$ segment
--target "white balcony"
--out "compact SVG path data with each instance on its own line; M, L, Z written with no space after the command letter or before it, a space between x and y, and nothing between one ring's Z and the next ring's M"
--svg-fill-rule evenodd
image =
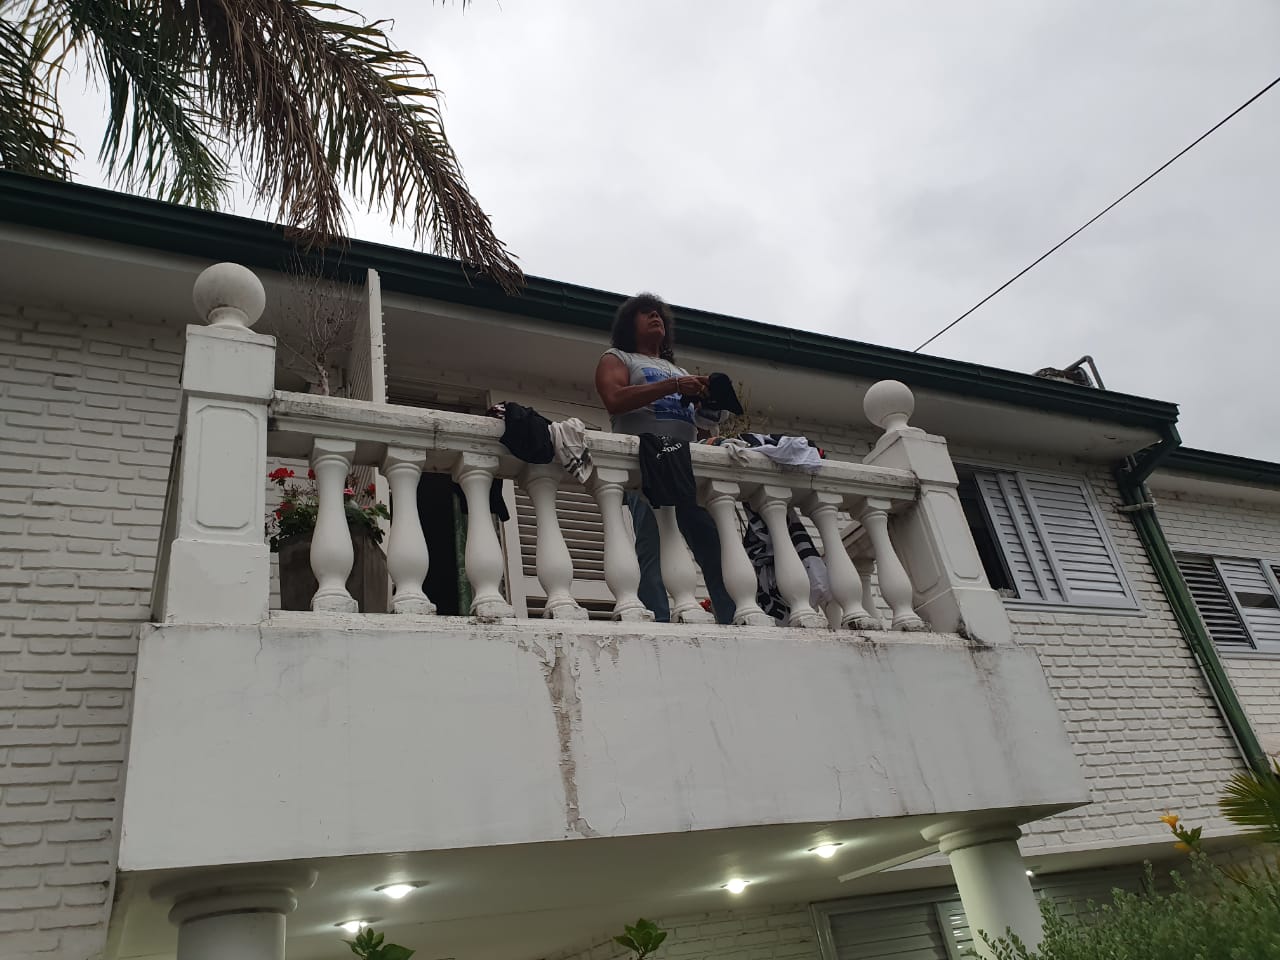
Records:
M574 596L575 569L555 510L563 469L519 463L499 441L504 424L489 418L273 391L273 344L223 304L222 326L189 329L181 439L157 579L156 620L141 639L120 859L134 953L160 952L171 932L146 894L163 880L197 878L215 867L290 863L319 871L289 928L296 956L323 956L332 940L332 903L393 879L428 880L434 953L517 960L557 949L566 929L721 905L729 873L757 880L756 898L839 896L841 883L943 848L1008 842L1010 828L1087 801L1086 791L1036 655L1015 645L999 600L988 587L958 501L946 442L909 426L911 393L899 383L872 388L866 412L886 433L864 463L826 462L812 473L732 459L724 448L694 447L693 465L702 498L720 528L725 582L738 607L734 626L716 626L695 602L696 572L671 519L660 512L663 575L677 623L653 624L636 598L638 571L621 496L640 482L635 438L589 432L595 473L587 486L604 519L603 571L613 617L589 621ZM269 612L262 478L269 454L309 459L317 476L321 507L310 558L319 583L311 613ZM414 498L422 470L451 473L470 504L465 569L473 597L470 617L437 616L421 589L431 564ZM747 500L778 530L793 505L813 521L829 568L834 602L823 612L809 607L809 582L787 536L776 536L778 579L792 617L778 627L755 606L755 576L734 528L735 502ZM344 587L353 552L343 510L343 479L362 465L387 475L393 514L386 545L395 613L359 614ZM501 544L487 505L495 477L523 486L537 510L537 578L547 598L542 619L512 617ZM841 842L840 868L815 877L807 847ZM519 944L495 920L526 914ZM539 878L533 889L505 881L512 875Z

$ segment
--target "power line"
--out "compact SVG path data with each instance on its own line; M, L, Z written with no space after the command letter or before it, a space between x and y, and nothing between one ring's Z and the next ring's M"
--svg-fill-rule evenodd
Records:
M912 352L918 352L943 335L1053 254L1141 188L1274 87L1280 84L1280 76L1278 76L1143 179L1090 219L941 329Z

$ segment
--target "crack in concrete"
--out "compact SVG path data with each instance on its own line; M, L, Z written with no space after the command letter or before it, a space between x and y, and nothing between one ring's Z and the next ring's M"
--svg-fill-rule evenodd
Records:
M566 826L567 832L583 837L597 837L601 836L581 814L578 790L576 761L573 746L574 733L582 728L582 705L573 656L566 650L562 634L550 639L554 645L549 649L543 648L542 669L550 696L556 727L560 755L559 768L564 793Z

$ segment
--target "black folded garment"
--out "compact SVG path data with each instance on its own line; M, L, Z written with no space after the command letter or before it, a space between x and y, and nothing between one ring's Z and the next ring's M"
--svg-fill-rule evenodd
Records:
M550 421L533 409L514 402L503 403L505 410L505 428L501 441L514 456L527 463L538 464L550 463L555 457L554 445L550 435Z
M731 380L726 374L717 372L709 375L708 380L708 394L700 400L702 413L714 413L724 410L739 416L743 414L744 410L736 394Z
M642 491L651 505L656 508L670 506L682 507L696 506L696 485L692 470L689 443L679 439L651 434L641 434L639 438L639 454Z

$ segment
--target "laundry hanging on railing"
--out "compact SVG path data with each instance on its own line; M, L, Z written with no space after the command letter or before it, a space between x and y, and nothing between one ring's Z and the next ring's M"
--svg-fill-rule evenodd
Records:
M532 408L515 402L505 402L491 406L486 414L505 421L506 427L500 441L512 454L526 463L543 464L556 460L580 483L586 484L593 470L593 463L586 442L586 425L577 417L558 422L552 422Z
M760 453L779 465L798 468L810 472L816 472L820 467L826 453L810 440L804 437L779 434L768 434L746 433L734 438L713 438L704 442L725 448L736 461L743 465L750 465L751 461L746 454L750 452Z
M747 504L741 505L746 520L743 545L757 575L757 602L763 611L780 623L785 623L791 609L781 594L776 580L773 540L763 517ZM823 558L794 508L787 510L787 527L790 538L803 564L810 583L810 605L816 610L824 610L832 601L828 570Z
M697 505L696 483L693 475L689 445L683 440L648 433L639 435L639 456L642 493L654 508L671 506L682 507L693 507Z

